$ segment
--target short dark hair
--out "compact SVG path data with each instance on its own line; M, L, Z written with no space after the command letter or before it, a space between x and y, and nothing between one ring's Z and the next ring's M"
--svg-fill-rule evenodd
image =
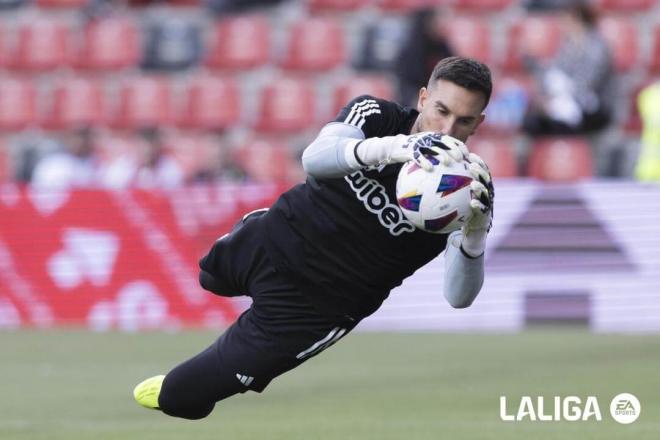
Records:
M444 58L436 64L429 80L428 87L430 88L439 80L445 80L453 83L468 90L481 92L485 98L485 103L484 108L489 102L492 92L492 82L490 69L485 64L473 59L456 56Z

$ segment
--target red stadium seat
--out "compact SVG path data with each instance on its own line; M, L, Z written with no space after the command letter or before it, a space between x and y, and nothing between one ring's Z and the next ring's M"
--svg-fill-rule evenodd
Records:
M660 72L660 24L655 26L653 34L652 52L651 53L650 68L652 72L656 73Z
M560 181L575 181L593 176L593 160L590 146L584 138L554 138L536 141L532 146L528 171L530 176L541 180Z
M290 180L290 174L295 165L289 146L281 140L269 139L264 139L260 137L248 141L235 150L235 161L247 172L249 179L258 182L285 182Z
M270 55L271 34L269 24L264 16L256 15L252 16L241 16L222 18L215 23L212 33L212 37L206 61L207 65L212 68L241 70L259 67L268 62Z
M635 66L639 58L639 46L637 30L635 23L624 18L614 17L605 17L599 23L599 27L604 37L610 46L615 66L618 71L627 71Z
M83 125L98 125L104 122L104 95L100 84L91 80L80 78L68 78L57 83L52 91L50 110L47 113L44 125L49 128L60 129L71 129Z
M209 76L202 76L196 78L188 85L184 101L183 110L179 117L179 124L187 128L210 129L226 129L239 122L240 113L240 99L238 87L233 80Z
M256 122L256 128L263 132L282 133L293 132L308 128L315 121L315 94L311 84L303 80L298 80L291 78L283 78L272 82L261 91L258 118Z
M86 69L113 70L136 65L141 55L139 30L132 20L124 17L113 17L90 22L85 28L83 44L76 61L78 67Z
M491 36L488 21L473 17L452 17L452 18L442 22L443 31L447 36L452 47L458 55L473 58L488 63L491 59Z
M493 176L504 178L514 177L518 176L516 155L514 148L515 138L504 137L486 138L481 137L468 140L468 147L470 151L480 156L488 165Z
M384 76L374 75L363 75L359 76L350 77L342 82L334 91L333 107L331 116L333 117L347 104L354 98L361 95L370 95L379 98L390 100L394 98L394 88L391 80Z
M595 3L601 10L608 11L619 12L642 11L650 10L654 3L654 0L599 0Z
M472 12L495 12L506 8L512 4L514 0L453 0L451 2L453 7L458 10L464 10Z
M504 64L504 69L516 71L522 69L522 55L527 54L541 60L547 60L554 56L559 47L561 40L561 32L558 21L554 18L542 16L530 16L521 21L514 24L508 31Z
M122 84L119 93L119 105L113 119L113 125L122 128L138 128L147 126L168 125L172 120L170 83L162 77L138 77L125 80Z
M328 18L306 18L305 20L295 23L289 31L286 53L281 63L283 68L292 70L315 71L327 70L335 67L344 62L346 55L345 48L344 33L338 20Z
M307 0L307 4L311 12L315 13L323 11L335 11L339 12L346 11L354 11L366 5L370 0Z
M39 19L22 25L18 30L18 39L17 44L10 56L9 67L17 69L32 70L49 70L66 65L69 60L69 29L63 24L51 19Z
M89 0L37 0L37 6L41 8L78 8L86 6L89 2Z
M0 81L0 129L5 130L20 130L36 122L36 93L32 83L24 79L10 78L2 78Z

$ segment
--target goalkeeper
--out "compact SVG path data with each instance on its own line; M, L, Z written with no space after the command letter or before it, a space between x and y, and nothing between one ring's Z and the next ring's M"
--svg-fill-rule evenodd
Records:
M478 156L469 153L464 144L482 122L492 88L489 67L471 59L452 57L438 62L426 87L420 89L417 110L368 96L361 96L348 103L333 122L328 123L304 152L302 162L309 178L283 194L270 209L249 213L226 235L217 240L200 263L200 284L207 290L221 296L250 295L253 305L209 347L164 375L153 376L137 385L133 393L138 403L172 416L196 420L207 416L218 401L249 390L260 392L276 377L315 356L350 332L361 320L376 311L394 287L446 249L445 297L454 308L469 307L483 285L485 240L492 221L494 192L488 168ZM451 235L431 234L411 227L396 203L395 186L400 166L411 159L428 171L437 163L466 160L470 162L473 215L465 227Z

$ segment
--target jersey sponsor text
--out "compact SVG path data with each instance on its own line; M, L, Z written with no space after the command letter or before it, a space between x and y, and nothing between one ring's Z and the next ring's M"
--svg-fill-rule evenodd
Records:
M398 236L405 232L414 232L415 228L413 224L406 220L401 210L397 204L391 202L387 195L385 187L377 181L366 177L360 170L345 177L346 180L359 199L370 213L376 214L381 225L388 229L391 235Z

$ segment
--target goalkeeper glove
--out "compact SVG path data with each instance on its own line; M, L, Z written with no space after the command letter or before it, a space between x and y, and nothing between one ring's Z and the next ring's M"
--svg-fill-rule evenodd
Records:
M476 154L470 153L468 157L469 164L468 169L473 178L471 185L471 192L472 198L470 203L472 210L472 216L466 225L462 228L463 236L461 247L468 256L475 258L483 254L485 249L486 236L492 225L494 202L494 190L491 173L485 162Z
M453 161L459 161L467 158L469 153L464 143L450 136L432 132L423 132L410 135L400 135L366 139L356 142L347 151L347 161L359 164L362 167L373 165L389 164L393 162L398 163L403 163L411 160L426 171L431 171L434 165L441 163L447 165Z

